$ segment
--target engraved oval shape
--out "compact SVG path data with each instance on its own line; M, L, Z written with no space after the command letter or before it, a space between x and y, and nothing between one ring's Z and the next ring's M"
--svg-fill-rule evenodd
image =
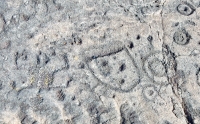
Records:
M191 4L187 3L182 3L184 4L179 4L177 7L177 11L181 14L187 16L192 15L190 14L194 14L192 13L196 10L195 9Z

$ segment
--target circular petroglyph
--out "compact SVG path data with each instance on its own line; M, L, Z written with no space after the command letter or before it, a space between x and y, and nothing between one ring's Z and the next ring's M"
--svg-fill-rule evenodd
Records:
M149 66L148 68L151 70L152 74L156 76L161 77L165 75L165 71L162 61L160 61L160 60L156 58L157 59L152 59L154 60L150 61Z
M191 38L191 37L185 29L179 29L174 33L173 37L173 41L176 43L180 45L184 45L188 44Z
M149 78L153 80L156 83L160 82L167 81L166 72L165 66L164 65L162 53L157 51L157 52L152 53L148 56L145 58L143 67L145 72Z
M178 5L177 7L177 11L181 14L187 16L192 15L190 14L194 14L192 13L196 10L195 9L191 4L185 2L183 3Z
M150 101L154 100L157 95L157 92L154 86L152 85L147 85L149 86L145 86L143 89L143 94L146 99L146 100L150 100Z

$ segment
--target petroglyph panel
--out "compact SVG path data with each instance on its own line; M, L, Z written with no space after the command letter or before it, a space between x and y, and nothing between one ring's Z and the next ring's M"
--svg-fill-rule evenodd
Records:
M200 49L200 0L0 0L0 124L133 124L200 124Z

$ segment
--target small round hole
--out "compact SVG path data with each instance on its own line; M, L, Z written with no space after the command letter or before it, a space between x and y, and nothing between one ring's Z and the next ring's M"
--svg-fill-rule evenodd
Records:
M150 34L147 38L147 39L150 43L153 39L153 38Z
M187 6L186 8L185 6L184 11L187 12L188 10Z
M120 82L120 84L124 84L125 82L125 80L123 78Z
M139 40L141 38L140 35L137 35L136 39Z

